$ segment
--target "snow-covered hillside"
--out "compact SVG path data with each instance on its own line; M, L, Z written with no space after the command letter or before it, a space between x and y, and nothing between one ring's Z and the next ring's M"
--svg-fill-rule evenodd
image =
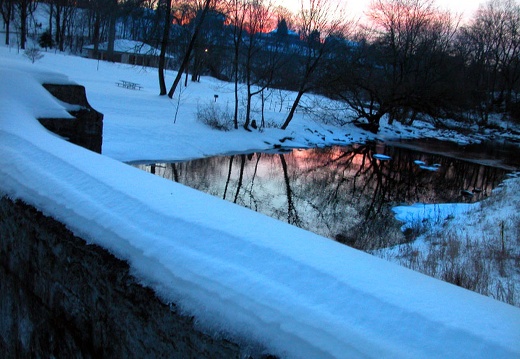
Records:
M177 102L156 97L155 76L147 71L109 64L92 61L60 55L46 54L39 67L31 65L20 55L0 47L0 194L21 199L64 223L76 234L107 249L130 264L134 275L144 284L150 286L165 301L175 301L206 328L239 340L253 340L272 353L293 358L411 357L432 357L511 358L520 356L520 309L414 272L256 213L138 170L118 161L136 159L178 159L259 148L269 148L283 134L274 128L258 134L236 131L217 135L194 120L197 103L213 100L213 93L226 94L225 87L215 81L193 84L181 95L183 106L174 125L172 116ZM105 155L96 154L66 142L42 128L35 117L65 114L64 106L41 89L41 82L65 83L71 80L84 84L92 106L105 114ZM132 91L116 87L114 82L122 78L139 82L145 87L143 91ZM311 135L305 129L294 129L294 144L306 145ZM52 68L67 74L69 78L50 72ZM301 116L297 121L313 122ZM364 136L359 131L348 136Z

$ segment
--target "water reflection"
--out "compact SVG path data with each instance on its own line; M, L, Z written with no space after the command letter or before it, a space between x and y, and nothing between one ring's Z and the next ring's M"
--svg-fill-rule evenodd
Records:
M307 150L297 150L283 154L272 154L260 153L210 158L181 163L137 165L142 169L230 201L322 235L339 240L355 247L367 249L388 245L403 241L403 237L391 212L391 207L397 204L418 202L435 203L479 200L488 195L495 186L504 178L505 170L442 156L417 152L409 149L387 146L382 143ZM391 160L380 160L376 154L390 155ZM462 189L471 192L473 196L462 196Z

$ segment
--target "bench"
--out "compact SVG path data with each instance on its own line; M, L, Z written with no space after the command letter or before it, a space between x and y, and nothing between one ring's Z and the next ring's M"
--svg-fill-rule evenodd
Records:
M122 80L118 81L120 82L116 82L117 87L121 87L134 90L140 90L144 87L140 85L140 84L128 81Z

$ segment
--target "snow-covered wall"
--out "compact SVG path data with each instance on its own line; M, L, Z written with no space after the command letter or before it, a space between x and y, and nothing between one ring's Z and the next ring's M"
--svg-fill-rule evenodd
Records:
M74 117L73 119L51 118L38 118L39 122L45 127L51 131L67 139L68 141L101 154L102 146L103 120L103 115L90 106L86 97L85 87L78 85L65 85L43 84L44 88L51 93L54 97L63 102L69 113Z
M84 240L75 236L60 223L43 215L32 207L19 202L13 202L5 197L0 199L0 347L3 358L75 358L100 358L104 357L121 358L239 358L242 352L237 345L222 339L215 339L195 329L193 317L182 315L174 305L166 305L157 299L153 291L138 284L130 274L128 264L119 260L98 246L86 244Z

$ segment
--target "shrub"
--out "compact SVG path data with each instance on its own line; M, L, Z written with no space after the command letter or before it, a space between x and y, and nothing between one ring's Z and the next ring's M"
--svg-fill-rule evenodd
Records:
M219 105L212 102L206 105L202 106L198 106L197 111L197 119L204 124L214 129L221 131L230 131L233 127L233 117L231 113L228 109L222 110Z
M41 48L51 48L53 47L53 43L52 34L51 34L49 29L46 30L46 31L41 34L38 40L38 42Z
M33 47L25 50L24 55L31 60L32 63L34 63L44 57L39 48Z

